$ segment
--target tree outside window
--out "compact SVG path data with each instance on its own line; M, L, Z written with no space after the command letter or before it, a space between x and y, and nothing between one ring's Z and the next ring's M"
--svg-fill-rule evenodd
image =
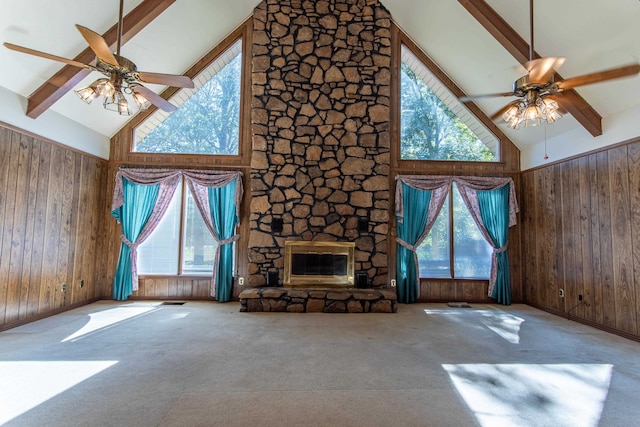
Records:
M238 155L239 149L241 77L242 54L239 50L229 61L228 55L221 55L221 59L211 64L210 68L220 68L210 79L203 84L172 114L164 119L149 131L142 132L136 131L136 142L134 151L148 153L185 154ZM229 50L238 50L239 41ZM162 112L158 112L158 117L162 116Z

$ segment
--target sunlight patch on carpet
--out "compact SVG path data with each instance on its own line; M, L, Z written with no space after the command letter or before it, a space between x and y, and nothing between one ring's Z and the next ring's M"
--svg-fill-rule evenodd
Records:
M517 344L520 342L520 331L522 323L524 323L524 319L499 309L465 309L459 310L451 307L446 309L426 309L424 310L427 315L446 315L450 316L458 322L463 323L468 322L472 320L474 324L480 323L493 332L510 343Z
M131 318L145 314L157 309L160 303L135 303L120 306L115 308L104 310L89 314L89 321L80 329L71 335L61 341L62 342L77 340L81 337L88 335L97 331L106 329Z
M0 365L0 425L9 421L104 370L118 363L117 361L2 361Z
M446 364L442 366L448 373L459 394L474 413L480 425L485 426L578 426L597 426L601 416L611 380L613 365L607 364Z

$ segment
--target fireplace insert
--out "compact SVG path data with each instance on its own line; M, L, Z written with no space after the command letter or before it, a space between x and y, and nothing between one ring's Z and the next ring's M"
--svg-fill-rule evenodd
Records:
M285 241L284 287L337 287L348 288L354 286L354 257L355 243L348 242L290 241Z

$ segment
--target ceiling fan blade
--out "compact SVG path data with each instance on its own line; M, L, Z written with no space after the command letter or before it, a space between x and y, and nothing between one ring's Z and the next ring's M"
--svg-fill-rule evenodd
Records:
M521 100L516 100L509 103L502 108L496 112L491 116L491 120L495 120L501 117L507 110L513 106L518 104Z
M5 42L4 46L12 50L44 58L61 62L74 66L81 68L86 68L93 69L89 65L73 60L39 51L32 49Z
M137 72L140 81L147 83L165 85L174 87L189 88L193 88L195 87L194 83L191 78L183 75L174 75L158 73L145 72Z
M517 96L514 92L501 92L503 93L498 93L488 94L478 95L464 96L459 98L460 101L464 103L464 102L468 102L479 99L496 97L500 97Z
M619 78L632 76L640 72L640 64L630 64L630 65L588 74L567 79L557 83L558 89L563 90L570 89L579 86L591 84L605 81Z
M99 59L118 68L119 64L103 37L97 33L83 26L76 24L76 27L85 39L93 51Z
M132 91L140 94L146 98L150 102L162 110L168 112L172 112L178 109L166 100L149 89L140 85L136 85L132 87Z
M548 83L555 72L564 62L566 58L560 57L545 57L543 58L539 58L529 62L525 65L529 73L529 81L532 83Z

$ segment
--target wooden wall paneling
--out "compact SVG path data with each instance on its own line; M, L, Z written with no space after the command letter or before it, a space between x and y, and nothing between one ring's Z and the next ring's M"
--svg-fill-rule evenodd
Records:
M6 303L5 322L18 321L22 273L21 275L24 245L26 222L26 205L28 181L28 172L30 160L29 144L25 136L14 133L11 140L12 150L10 173L14 177L10 177L15 193L13 207L8 210L9 220L12 224L9 252L3 256L8 256L9 267L8 276L8 287L6 297Z
M168 297L169 295L169 279L165 278L158 278L154 280L154 286L153 295L157 297L164 298Z
M582 258L577 254L581 252L582 243L579 232L580 228L579 205L579 178L578 161L574 159L564 164L559 168L561 176L561 208L560 212L563 223L562 228L562 237L561 252L563 256L563 279L560 286L564 289L565 295L563 302L565 311L573 313L578 305L578 295L582 293Z
M614 291L616 315L616 329L637 335L637 324L635 308L636 299L633 281L633 268L630 211L628 157L626 145L609 150L610 187L611 201L611 224L613 244L613 279L615 284Z
M552 269L551 271L556 291L550 294L555 300L555 307L560 310L564 311L566 299L559 296L559 291L564 285L565 280L564 273L564 259L565 253L563 245L564 218L562 214L562 209L561 182L562 178L561 171L563 169L557 166L553 168L552 190L554 204L552 207L555 224L554 233L548 236L549 241L552 245L549 252Z
M67 182L72 188L71 206L69 206L68 214L70 222L69 227L70 234L69 249L67 256L67 270L66 274L67 282L67 288L66 303L70 305L76 302L76 295L79 291L79 280L76 280L76 272L78 268L75 262L76 254L78 250L78 240L87 230L79 228L78 208L79 204L79 197L81 186L81 176L82 156L74 153L69 163L73 171L67 171L66 178L70 178L70 182Z
M46 312L56 309L57 295L60 291L60 283L57 283L56 271L57 269L57 249L59 244L62 197L62 169L60 166L63 161L64 151L59 147L53 146L51 153L51 162L49 166L49 174L46 206L47 206L45 225L44 259L42 273L42 285L40 295L39 312Z
M21 287L18 319L24 319L30 316L29 303L31 294L33 290L32 274L33 260L36 259L38 266L42 258L42 252L39 246L34 245L34 241L39 237L35 235L38 186L40 156L40 151L41 143L33 138L31 143L29 173L28 178L29 182L27 191L26 220L23 259L23 265L21 273Z
M7 306L6 299L8 288L8 265L7 254L5 246L10 245L11 229L11 225L8 220L7 211L12 202L10 199L13 194L8 191L11 153L11 133L8 129L0 127L0 325L4 320Z
M110 240L105 232L106 228L110 223L113 228L116 222L111 215L111 197L105 198L105 189L109 189L109 183L114 181L110 179L109 171L109 167L107 163L99 162L99 168L96 172L100 180L100 185L98 186L94 195L94 203L99 204L102 208L94 214L96 227L94 228L96 241L95 258L96 264L99 264L101 270L108 274L106 280L95 280L100 286L97 290L102 298L110 298L112 295L112 289L113 277L116 267L114 262L113 266L108 264L109 257L105 255L110 250L109 245ZM107 190L107 196L113 193ZM117 257L117 251L111 251L116 253Z
M640 142L636 142L628 145L628 159L630 199L630 215L631 233L633 237L632 244L633 272L633 279L635 295L635 306L634 311L636 314L636 328L640 334L640 241L638 236L640 236Z
M521 183L523 188L522 195L522 199L519 201L521 213L521 227L523 230L521 235L522 249L522 278L523 300L530 300L535 294L537 280L536 245L535 220L535 210L536 206L535 201L535 173L527 173L522 175Z
M612 214L611 209L611 202L610 186L609 153L606 151L597 154L598 191L598 208L600 247L601 275L600 280L602 291L601 308L603 315L603 324L608 327L615 328L616 321L615 317L616 313L613 270L614 266L613 261L613 247L611 221Z
M75 166L74 154L69 151L63 151L63 163L57 167L62 167L61 180L61 196L59 236L57 250L56 282L65 288L56 293L56 308L63 307L70 301L73 285L69 279L73 277L69 273L69 254L73 249L75 238L73 234L74 229L73 206Z
M77 254L87 251L84 235L92 231L81 225L80 212L89 215L100 207L93 201L79 208L79 201L85 189L81 183L81 166L83 158L90 159L97 165L106 165L105 161L12 128L0 125L0 328L46 315L83 299L74 296L75 271L78 267ZM97 200L104 199L103 189L93 180L88 186L97 196ZM91 275L96 269L95 260L89 266ZM67 284L65 293L61 289L61 283Z
M598 179L598 158L597 154L588 155L589 167L589 196L591 204L590 209L590 224L592 243L591 259L592 263L593 287L593 298L591 302L587 301L587 304L591 304L591 308L593 312L594 320L599 324L604 324L604 312L602 302L603 298L602 275L602 271L600 229L600 200L599 196L600 192L600 187Z
M85 250L75 250L73 263L74 267L73 276L74 290L72 296L72 303L85 300L89 294L89 288L95 286L93 278L84 278L85 271L88 271L88 260L94 252L91 248L93 229L92 219L93 215L91 211L87 212L85 210L91 200L92 186L88 185L88 177L92 177L90 166L91 162L86 159L81 159L78 169L78 186L84 190L79 192L78 201L74 214L77 218L77 226L79 231L83 230L86 232L79 232L76 242L77 248ZM80 281L84 280L84 286L80 288Z
M545 174L541 171L535 171L536 180L535 184L536 188L536 213L535 211L536 222L535 233L538 238L536 244L536 252L538 280L537 291L535 297L535 304L546 305L547 303L546 298L548 286L548 274L549 268L546 255L546 235L549 231L546 225L547 220L546 211L546 202L545 197L547 190L545 187Z
M579 186L579 204L575 213L579 216L579 232L581 240L581 250L577 255L581 260L581 276L579 288L583 297L583 301L577 308L575 314L580 317L591 321L595 321L593 308L592 304L594 295L593 252L593 241L592 237L593 233L591 222L590 174L588 157L581 157L578 164ZM572 196L576 197L576 193Z
M27 309L29 317L40 314L40 306L41 294L43 291L43 266L45 257L48 255L45 249L45 237L48 188L51 159L52 145L41 141L40 146L40 158L37 173L36 210L34 214L34 223L33 248L30 268L30 290L28 298L28 307Z
M77 180L76 189L77 195L73 197L78 201L73 208L77 221L77 236L75 244L72 278L72 303L105 296L102 291L98 273L104 260L105 256L98 256L98 243L105 239L99 239L100 219L103 214L104 182L105 171L102 163L94 159L82 157L76 167L76 174ZM85 285L80 287L81 280Z

